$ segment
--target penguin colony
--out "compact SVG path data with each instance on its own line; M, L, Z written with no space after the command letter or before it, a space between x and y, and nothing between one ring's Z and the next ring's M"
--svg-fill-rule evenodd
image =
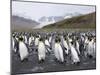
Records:
M84 56L86 58L92 59L90 58L96 59L96 39L95 32L68 32L65 31L61 32L47 32L49 33L45 32L13 32L12 35L11 44L13 52L19 56L21 62L25 61L26 59L28 62L28 57L31 52L37 52L37 55L39 63L47 62L45 61L47 54L51 55L49 54L54 54L54 60L58 62L59 63L64 63L68 62L64 59L66 59L66 57L70 57L71 63L72 64L80 64L81 62L81 61L80 57Z

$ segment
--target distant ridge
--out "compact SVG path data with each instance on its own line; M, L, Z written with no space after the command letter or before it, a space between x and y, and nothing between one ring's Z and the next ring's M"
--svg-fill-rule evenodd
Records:
M39 23L33 20L24 18L25 17L13 16L12 15L11 22L11 26L12 30L25 30L32 29L36 26L40 24Z
M90 28L95 29L96 27L96 12L95 12L88 14L74 17L67 19L61 20L63 21L55 22L57 23L47 25L42 28L45 29L54 29L52 28L56 29L55 28L61 29L60 28L64 29L65 28Z

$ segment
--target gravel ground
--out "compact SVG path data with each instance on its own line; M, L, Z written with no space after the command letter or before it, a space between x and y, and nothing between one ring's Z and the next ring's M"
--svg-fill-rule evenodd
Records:
M55 58L53 53L49 54L46 55L46 59L43 63L39 63L38 60L37 52L31 51L28 58L28 61L21 62L17 54L15 54L12 50L11 54L12 52L11 57L11 72L13 75L18 74L23 74L32 73L36 73L51 72L66 71L81 70L85 70L96 69L96 60L94 59L85 58L81 56L80 57L81 63L79 65L73 64L71 64L71 62L68 56L66 56L66 62L62 64L63 63L57 63L59 62L55 61Z

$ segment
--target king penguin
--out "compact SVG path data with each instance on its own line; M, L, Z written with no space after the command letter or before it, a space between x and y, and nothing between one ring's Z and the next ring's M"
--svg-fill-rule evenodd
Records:
M37 51L37 49L39 42L39 36L37 35L34 42L35 47L35 51Z
M29 56L28 49L23 41L23 38L21 36L19 39L19 52L21 61L25 61L23 60L28 59L28 54Z
M45 41L45 45L49 47L50 47L50 44L46 35Z
M12 43L12 49L15 53L16 52L15 45L15 36L14 33L11 40L12 40L11 43L12 41L11 45Z
M71 56L72 62L73 64L77 64L80 63L80 58L79 60L78 54L73 44L73 40L70 44Z
M19 50L19 46L18 35L16 35L14 34L12 38L12 44L14 52L14 53L18 54Z
M45 40L45 41L46 53L49 53L49 55L51 50L50 49L50 44L46 35Z
M89 39L88 48L87 47L88 51L87 50L89 58L92 58L94 54L94 41L92 38Z
M46 60L45 59L46 54L46 50L45 45L43 41L43 38L41 38L39 39L38 50L38 56L39 62Z
M79 46L78 37L75 42L75 45L77 46L75 46L79 56L80 54Z
M29 47L31 44L33 40L34 42L34 38L32 34L31 35L29 38Z
M59 37L56 37L55 42L54 49L54 53L57 60L62 63L64 62L63 50L62 49L60 41L61 43L61 41Z
M62 43L66 54L68 55L69 49L67 38L65 35L63 39L62 37Z

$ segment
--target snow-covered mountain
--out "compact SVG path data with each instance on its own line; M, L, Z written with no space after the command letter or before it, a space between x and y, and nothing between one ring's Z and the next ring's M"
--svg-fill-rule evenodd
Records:
M59 21L63 20L65 18L62 16L52 16L46 17L44 16L42 17L37 21L41 24L34 28L41 28L49 24L52 24Z
M61 21L65 19L74 17L75 16L80 16L81 14L77 12L73 13L67 13L61 16L50 16L46 17L46 16L41 17L38 21L40 24L41 25L38 25L34 28L41 28L49 24L51 24Z
M72 18L73 17L83 15L77 12L74 13L66 13L63 17L65 18L63 19Z
M80 14L76 12L77 13L67 13L61 16L44 16L39 18L38 21L32 20L24 17L16 16L12 16L12 28L15 29L13 28L18 29L22 28L25 29L25 28L28 29L26 28L32 29L30 28L34 29L43 28L44 26L58 22L68 18L73 18L71 17L82 15Z

